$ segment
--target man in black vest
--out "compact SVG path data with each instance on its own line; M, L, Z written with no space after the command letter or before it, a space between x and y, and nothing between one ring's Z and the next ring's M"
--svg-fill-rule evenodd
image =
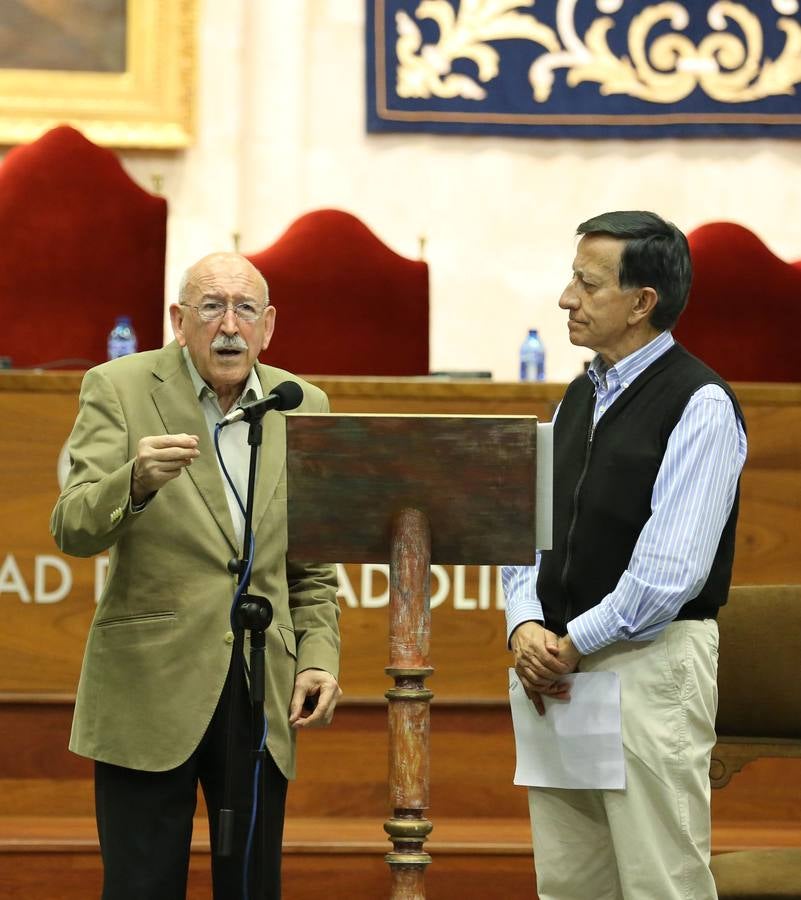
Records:
M547 715L545 696L569 701L569 687L560 679L569 672L614 671L619 675L626 781L624 790L576 790L531 788L529 798L540 900L712 900L717 896L710 870L710 789L708 776L717 702L717 610L726 600L732 569L740 474L748 450L742 413L731 388L714 372L674 342L670 332L686 304L692 275L687 238L673 225L650 212L612 212L583 222L571 279L558 304L567 311L570 342L596 351L588 373L571 382L554 419L553 549L542 553L537 566L504 568L508 634L517 673L539 713Z

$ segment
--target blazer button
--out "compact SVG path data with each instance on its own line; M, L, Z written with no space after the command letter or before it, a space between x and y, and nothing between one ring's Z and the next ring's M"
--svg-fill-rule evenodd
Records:
M229 644L233 643L234 639L234 635L232 631L229 631L225 633L224 639L227 644Z

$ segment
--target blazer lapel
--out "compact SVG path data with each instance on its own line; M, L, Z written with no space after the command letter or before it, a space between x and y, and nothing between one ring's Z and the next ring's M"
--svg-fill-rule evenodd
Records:
M168 434L188 433L198 435L200 454L186 472L233 550L239 552L214 446L208 427L178 345L173 341L160 356L154 370L158 382L152 393L153 400Z

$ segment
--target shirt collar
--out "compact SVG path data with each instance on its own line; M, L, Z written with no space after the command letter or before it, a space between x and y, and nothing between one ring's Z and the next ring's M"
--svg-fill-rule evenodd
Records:
M197 371L187 347L183 347L182 352L193 386L196 397L200 400L207 398L213 398L216 402L217 396L213 389L208 385ZM254 366L250 371L243 390L235 405L239 405L244 401L263 398L262 388Z
M626 388L652 363L671 348L675 342L670 331L664 331L644 346L635 351L612 366L608 366L598 353L594 358L588 370L588 375L596 388L601 388L621 385Z

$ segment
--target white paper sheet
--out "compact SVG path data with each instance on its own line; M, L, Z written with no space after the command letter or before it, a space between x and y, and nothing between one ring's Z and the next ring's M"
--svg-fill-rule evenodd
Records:
M514 669L509 669L509 692L516 746L517 763L514 784L536 787L609 789L625 789L625 768L622 745L619 676L613 672L577 673L563 678L571 683L570 701L559 701L544 696L545 716L540 716L526 694Z

